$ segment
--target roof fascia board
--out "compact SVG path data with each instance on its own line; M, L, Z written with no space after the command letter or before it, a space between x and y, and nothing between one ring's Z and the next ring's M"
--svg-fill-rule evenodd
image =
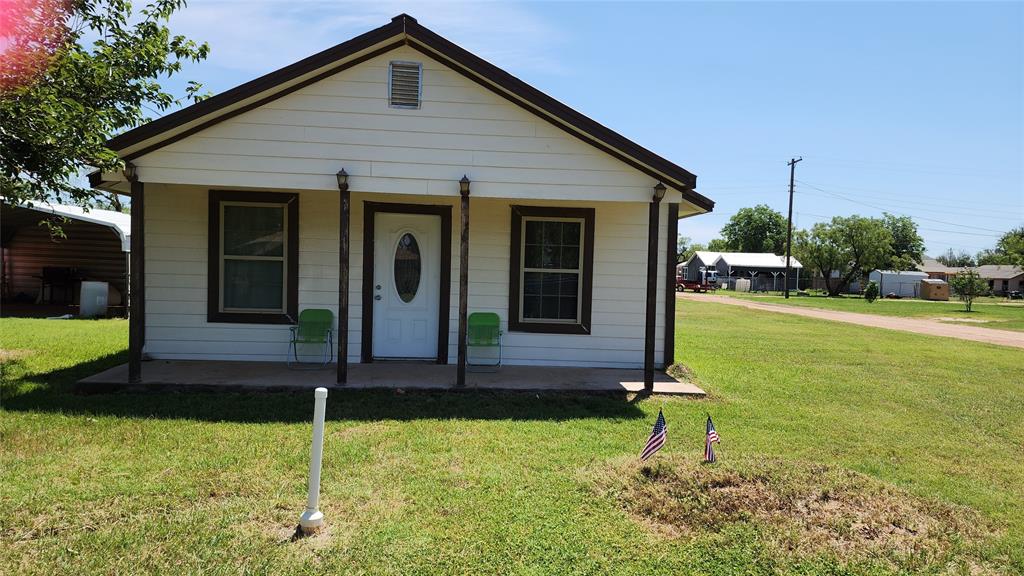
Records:
M122 248L122 252L130 252L130 237L122 232L121 228L115 224L84 215L60 212L50 206L28 205L18 205L19 207L50 215L84 222L106 227L112 230L121 242Z

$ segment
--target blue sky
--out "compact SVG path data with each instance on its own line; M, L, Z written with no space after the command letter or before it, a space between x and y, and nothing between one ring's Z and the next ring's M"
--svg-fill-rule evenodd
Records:
M212 53L205 63L187 67L180 80L196 79L216 93L386 23L394 15L405 11L432 29L584 113L698 174L698 190L716 201L715 213L681 221L681 232L703 243L715 236L728 217L741 207L765 203L786 214L789 157L800 155L794 223L802 228L835 215L878 215L884 210L914 217L932 255L953 248L974 252L992 245L1002 231L1024 224L1024 3L878 2L838 3L477 3L258 1L193 0L172 22L174 30L211 43Z

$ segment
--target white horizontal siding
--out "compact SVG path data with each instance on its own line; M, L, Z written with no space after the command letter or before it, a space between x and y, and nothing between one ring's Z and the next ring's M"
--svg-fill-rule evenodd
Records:
M336 170L346 168L353 191L458 196L455 182L465 173L473 180L474 197L541 198L565 200L648 201L655 180L409 47L401 47L217 124L135 159L143 181L211 186L233 186L334 191ZM387 64L396 58L424 63L422 107L414 110L387 107Z
M640 368L643 364L648 206L643 203L571 203L533 200L530 205L595 206L595 257L591 335L507 333L511 200L472 198L470 212L471 229L469 311L493 311L501 315L504 331L504 359L510 364L561 365ZM287 348L287 326L216 323L206 322L208 189L182 186L148 185L146 219L146 354L161 359L219 359L284 361ZM338 193L305 191L299 195L299 307L337 309ZM456 198L409 198L354 193L351 207L349 361L358 363L361 345L361 305L363 210L365 200L444 204L453 206L452 271L449 341L449 360L455 362L457 351L459 253L458 236L459 206ZM657 361L661 360L664 300L664 264L667 209L663 208L659 235Z

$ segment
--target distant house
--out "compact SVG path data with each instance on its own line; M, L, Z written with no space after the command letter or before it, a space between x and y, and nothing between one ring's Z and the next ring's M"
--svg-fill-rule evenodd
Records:
M969 268L974 270L980 277L988 283L989 288L994 295L1002 296L1014 291L1024 290L1024 267L1009 265L985 265L973 267L949 267L933 259L924 258L922 264L917 268L922 272L926 273L929 278L948 280L960 272Z
M1024 290L1024 268L1019 266L1005 265L984 265L973 268L980 277L988 282L989 287L993 294L999 296L1005 296L1010 292Z
M99 281L109 283L108 304L116 308L127 301L128 271L127 261L130 248L130 215L108 210L92 209L87 212L77 206L53 205L17 206L3 204L0 208L0 228L2 232L2 256L0 260L0 291L4 302L3 315L18 314L33 315L33 309L40 314L62 313L62 308L71 313L79 303L79 287L82 281ZM64 237L54 237L42 221L55 217L68 219L63 222L57 219Z
M946 266L946 265L936 259L925 257L922 262L918 267L919 271L926 273L929 278L949 281L949 278L956 275L960 268Z
M706 282L707 280L705 271L714 269L715 263L721 254L721 252L702 251L696 251L686 262L682 263L677 266L677 274L681 274L684 280Z
M751 291L776 291L785 289L786 257L770 253L756 253L722 252L714 262L720 283L731 289L735 289L735 281L741 278L751 280ZM790 264L793 271L790 276L789 285L790 290L799 289L799 272L802 268L802 264L795 258L791 257Z

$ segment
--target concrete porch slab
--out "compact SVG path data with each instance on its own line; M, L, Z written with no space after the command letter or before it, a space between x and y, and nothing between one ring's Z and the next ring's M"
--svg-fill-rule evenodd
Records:
M291 370L281 363L259 362L153 360L142 363L142 384L128 385L126 363L78 381L78 389L83 392L102 392L115 390L184 391L208 390L217 391L283 391L309 389L321 386L334 389L453 389L456 378L456 366L408 362L382 362L349 365L348 384L337 386L334 366L321 370ZM597 368L515 366L503 366L496 372L468 372L466 389L536 391L627 392L639 392L643 390L641 370ZM654 394L705 396L705 391L690 383L681 382L662 372L655 372Z

